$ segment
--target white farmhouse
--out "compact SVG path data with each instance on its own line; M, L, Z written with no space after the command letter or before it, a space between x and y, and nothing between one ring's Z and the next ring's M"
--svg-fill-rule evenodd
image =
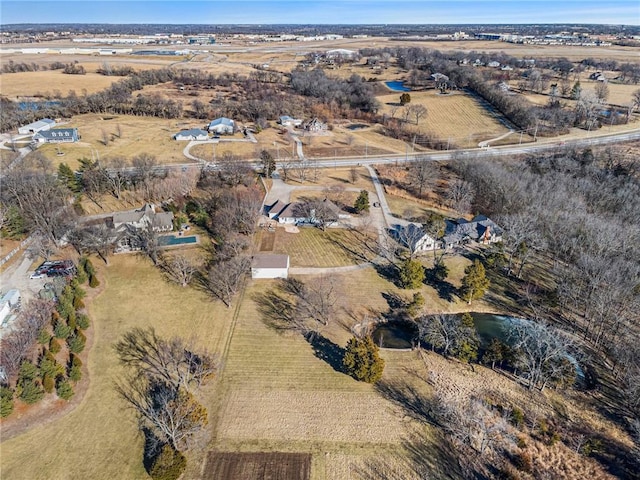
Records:
M257 255L253 257L251 269L252 278L257 279L264 279L287 278L289 266L290 264L288 255L281 255L266 254L262 255Z

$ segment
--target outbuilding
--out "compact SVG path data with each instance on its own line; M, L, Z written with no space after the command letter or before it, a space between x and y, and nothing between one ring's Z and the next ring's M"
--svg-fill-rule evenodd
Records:
M38 132L48 130L57 124L55 121L51 119L47 118L40 120L18 128L18 133L26 135L30 134L34 134Z
M260 255L256 255L253 257L251 269L252 278L257 279L265 279L286 278L288 277L289 261L289 256L280 254L264 254Z
M235 130L235 124L234 120L225 117L221 117L210 122L208 127L208 131L218 134L233 134Z

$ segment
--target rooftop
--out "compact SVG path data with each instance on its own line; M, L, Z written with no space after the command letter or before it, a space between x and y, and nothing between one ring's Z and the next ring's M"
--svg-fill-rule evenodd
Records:
M289 268L289 256L282 254L264 254L262 255L254 255L252 262L252 268Z

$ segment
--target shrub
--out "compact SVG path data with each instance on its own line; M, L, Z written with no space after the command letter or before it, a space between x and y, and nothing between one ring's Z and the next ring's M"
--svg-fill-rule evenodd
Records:
M355 337L351 338L348 342L343 360L343 365L346 372L357 380L369 383L376 383L382 376L385 364L384 360L380 358L378 348L375 344L370 336L363 339Z
M56 324L54 328L54 334L56 338L63 339L67 339L71 334L73 330L72 328L67 325L61 320L59 320Z
M80 260L80 265L81 265L83 269L89 277L93 275L95 275L95 269L92 264L90 260L86 257L82 257Z
M84 350L86 343L86 338L82 332L78 331L77 333L71 336L67 339L67 343L70 351L76 354L80 353Z
M76 320L76 324L79 329L84 330L88 329L90 325L90 321L89 317L85 314L81 313L77 315Z
M83 284L87 282L88 277L83 265L82 262L79 262L75 279L77 280L78 284Z
M60 344L56 338L52 337L49 343L49 351L54 355L60 352L61 348Z
M62 377L57 383L56 388L56 392L59 398L64 400L68 400L72 397L74 393L72 388L69 382Z
M40 371L43 376L48 376L54 379L59 375L64 373L64 367L56 362L55 358L52 359L44 357L40 363Z
M80 310L85 308L85 305L82 299L78 297L74 297L73 304L73 305L76 310Z
M46 393L52 393L55 386L55 379L48 374L45 374L42 381L43 387Z
M14 391L7 387L0 387L0 417L4 418L11 414L14 408L14 403L13 401Z
M148 473L155 480L175 480L181 476L186 467L186 459L182 453L174 449L170 445L165 445L153 462Z
M511 412L510 420L513 425L519 428L523 425L524 421L524 415L523 411L519 408L518 407L514 407Z
M581 448L579 452L586 456L590 456L596 453L602 449L602 441L593 437L592 439L587 440Z
M91 274L89 278L89 286L92 288L97 288L100 284L95 274Z

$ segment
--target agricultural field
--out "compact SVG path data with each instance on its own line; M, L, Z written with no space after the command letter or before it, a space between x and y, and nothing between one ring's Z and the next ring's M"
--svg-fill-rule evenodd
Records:
M247 480L245 479L260 480L280 479L295 480L309 480L311 465L311 455L298 453L244 453L210 452L204 469L203 479Z
M60 69L51 71L44 71L9 73L5 73L1 75L2 94L12 100L27 97L38 97L53 98L59 95L66 96L72 89L80 97L85 91L89 94L103 90L122 78L114 76L106 76L95 73L88 73L84 75L76 75L64 74Z
M72 168L78 168L78 158L103 158L120 156L130 161L134 156L144 153L155 156L160 163L187 163L191 162L182 153L188 142L180 142L173 140L172 135L185 128L192 128L192 124L175 119L167 120L150 117L140 117L128 115L86 114L73 117L68 123L62 126L66 128L77 127L81 138L78 143L68 144L45 144L36 150L52 160L55 168L61 163L66 163ZM118 138L118 127L123 135Z
M127 331L134 327L154 326L160 336L179 335L186 339L194 339L200 348L205 348L214 353L221 353L228 330L230 316L228 310L193 288L182 288L165 280L160 272L147 260L133 254L112 256L108 268L95 258L94 265L99 268L98 276L105 290L88 305L92 323L88 358L83 376L88 379L88 390L73 411L31 428L22 434L10 439L3 438L0 477L26 480L79 478L104 479L122 478L135 479L148 478L142 466L143 440L139 433L133 413L117 395L114 389L114 383L121 373L112 345ZM206 386L203 390L203 403L211 411L212 395ZM2 421L3 432L20 418L14 416ZM200 465L195 460L188 465L194 469L188 475L190 479L195 477ZM27 460L33 458L34 452L39 456L37 462Z

